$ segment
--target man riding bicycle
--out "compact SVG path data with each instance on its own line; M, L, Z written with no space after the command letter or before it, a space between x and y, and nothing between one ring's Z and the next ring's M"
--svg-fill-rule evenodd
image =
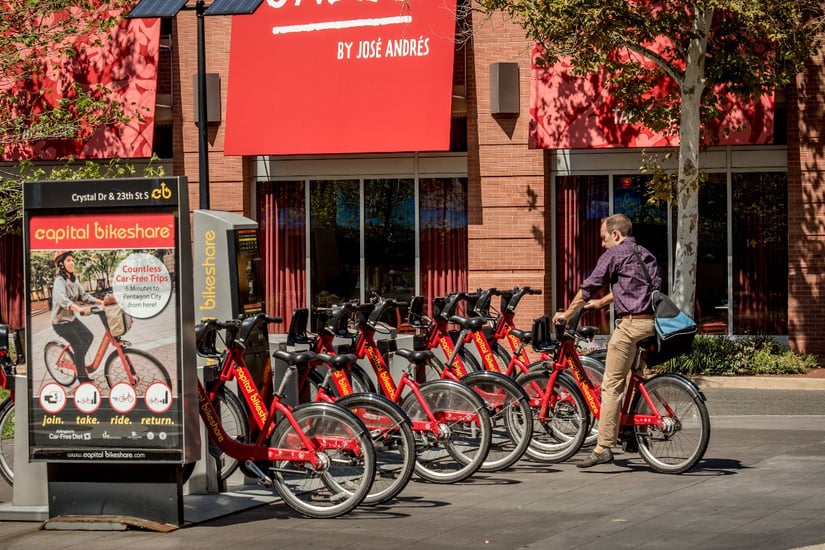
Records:
M566 310L555 314L552 321L556 324L562 324L581 308L593 309L614 303L617 320L615 329L608 343L604 375L601 388L601 412L599 421L597 445L590 455L575 464L580 468L587 468L600 464L613 462L612 446L617 445L620 411L628 374L634 359L638 342L655 334L651 300L651 289L658 289L661 284L657 261L651 252L638 244L632 235L632 222L625 214L615 214L602 220L600 231L603 246L606 250L600 257L594 270L586 279ZM602 299L593 299L596 292L608 286L611 294ZM649 282L641 262L653 279Z

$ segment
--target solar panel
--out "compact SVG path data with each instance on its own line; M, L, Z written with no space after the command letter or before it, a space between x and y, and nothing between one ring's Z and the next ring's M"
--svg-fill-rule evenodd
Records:
M254 13L263 0L214 0L210 6L205 10L204 15L233 15L250 14Z
M180 11L187 2L187 0L142 0L128 13L127 18L143 18L166 17L173 17Z

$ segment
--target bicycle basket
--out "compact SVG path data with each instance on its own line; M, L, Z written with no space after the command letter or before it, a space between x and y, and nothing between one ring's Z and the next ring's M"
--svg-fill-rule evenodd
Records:
M217 324L215 320L207 320L195 326L196 347L198 355L206 357L215 357L220 355L216 348L217 336Z
M132 316L127 313L117 304L103 305L106 316L108 325L112 336L117 337L126 334L131 327L133 321Z
M532 327L532 347L539 352L552 350L555 345L553 336L553 332L550 328L551 324L550 316L545 315L534 320Z
M8 351L9 341L9 325L4 324L0 324L0 352Z
M407 319L410 326L416 328L422 328L426 326L426 322L424 320L424 296L413 296L410 301L408 311Z
M309 310L305 308L298 308L293 311L293 313L287 335L287 345L292 346L299 344L308 344L310 340L307 330L306 331L309 317Z

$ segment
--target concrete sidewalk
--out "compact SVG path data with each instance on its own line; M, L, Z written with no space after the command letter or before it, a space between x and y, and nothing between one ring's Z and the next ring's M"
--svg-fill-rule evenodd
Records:
M13 550L56 545L68 549L120 548L156 550L216 545L266 550L278 547L319 549L380 547L390 550L493 548L592 549L617 548L682 550L700 548L769 550L825 547L825 403L825 379L798 377L697 377L697 381L707 398L712 421L711 441L704 458L694 471L675 476L654 473L638 455L617 453L615 463L581 471L570 462L547 465L523 460L507 471L477 474L463 484L439 485L413 481L397 500L385 506L359 509L338 520L311 520L298 517L272 493L255 486L234 487L230 494L184 497L186 526L169 533L142 531L43 530L39 521L0 521L0 549ZM11 492L0 489L0 502Z
M725 388L771 390L825 390L825 377L787 376L697 376L691 378L702 388Z

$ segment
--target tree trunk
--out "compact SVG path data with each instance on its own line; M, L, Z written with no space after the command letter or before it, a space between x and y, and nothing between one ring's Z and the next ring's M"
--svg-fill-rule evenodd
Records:
M670 294L677 305L692 316L695 302L698 243L698 227L699 160L701 129L700 106L705 85L704 66L708 35L713 13L712 9L704 10L697 8L694 24L695 38L690 42L683 81L681 83L680 144L676 197L677 201L677 227L673 285Z

